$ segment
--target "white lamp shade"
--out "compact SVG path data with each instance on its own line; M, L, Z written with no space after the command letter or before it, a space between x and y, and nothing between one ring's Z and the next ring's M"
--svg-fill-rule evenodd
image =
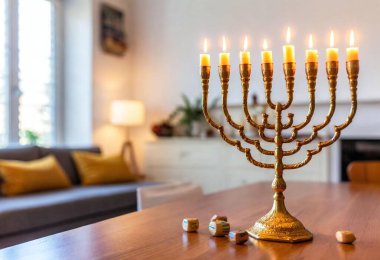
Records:
M112 102L111 113L111 120L112 124L116 125L127 126L137 126L143 124L145 119L145 111L143 103L139 101L129 100L116 100Z

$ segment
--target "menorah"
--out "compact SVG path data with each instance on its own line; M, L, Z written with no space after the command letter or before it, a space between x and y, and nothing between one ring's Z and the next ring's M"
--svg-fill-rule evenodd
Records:
M231 138L227 136L224 126L214 121L209 114L208 106L209 81L211 70L209 64L201 65L200 71L203 91L203 112L208 123L218 131L223 140L245 154L246 159L255 166L265 168L274 169L275 174L272 186L274 193L274 201L272 209L252 226L247 229L250 236L258 239L285 242L297 242L311 240L313 236L302 223L288 212L285 206L283 193L287 187L283 177L284 170L301 168L310 162L313 156L319 153L324 148L329 146L339 139L342 130L346 128L352 121L355 115L357 107L357 82L359 70L359 60L347 60L346 67L349 81L351 97L351 107L348 117L342 124L334 126L334 134L331 139L319 142L316 148L307 150L305 159L298 163L287 164L283 162L283 157L293 155L300 151L303 146L312 142L318 136L318 132L330 123L336 107L336 91L339 62L339 61L326 61L326 71L329 84L330 101L328 113L323 122L312 127L312 132L309 137L298 139L298 132L309 124L315 111L315 96L318 62L305 62L305 69L308 87L309 101L308 112L303 122L295 124L293 119L295 114L287 113L287 122L283 123L283 114L291 105L293 100L296 62L283 62L283 70L285 77L287 96L287 101L283 103L279 102L273 102L271 96L273 73L273 63L262 63L261 68L264 85L266 104L275 111L275 123L269 123L267 112L263 114L261 123L256 122L251 116L248 107L248 96L251 71L251 64L239 64L242 89L242 108L247 122L258 131L259 138L267 142L274 143L275 149L269 150L262 147L261 140L247 136L243 125L236 123L232 118L228 109L228 93L230 73L230 65L219 65L219 71L222 99L222 110L228 123L239 132L241 140ZM242 141L254 146L261 153L268 156L274 156L275 163L265 163L258 161L252 156L251 149L244 147ZM282 144L295 143L294 149L285 150ZM283 132L286 128L292 131L290 136L284 137ZM270 136L265 132L269 129L274 132L274 136Z

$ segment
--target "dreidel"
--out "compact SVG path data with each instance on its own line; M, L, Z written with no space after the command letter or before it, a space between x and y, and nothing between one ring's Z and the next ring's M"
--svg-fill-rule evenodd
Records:
M187 232L196 232L198 230L199 226L199 220L196 218L184 218L182 224L183 230Z
M352 244L356 239L356 238L353 232L351 231L346 230L344 231L337 231L336 234L336 238L338 242L348 244Z
M245 231L240 230L236 231L233 231L229 232L229 236L228 236L230 241L235 243L236 244L240 245L243 244L248 241L249 237L247 232Z
M210 222L219 221L223 221L227 222L228 221L226 216L223 216L215 214L210 220Z
M228 222L224 221L213 221L209 223L209 231L212 236L217 237L225 236L229 234L230 230L230 225Z

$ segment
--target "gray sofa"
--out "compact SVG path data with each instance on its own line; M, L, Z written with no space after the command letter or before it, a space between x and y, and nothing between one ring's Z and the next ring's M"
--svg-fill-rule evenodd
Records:
M49 154L53 154L66 172L74 187L68 189L49 191L17 196L9 197L0 196L0 248L59 232L119 215L130 212L135 211L137 206L136 193L136 189L141 186L154 184L147 182L140 182L104 185L88 186L81 186L79 176L73 160L70 153L75 150L87 151L96 153L100 153L100 147L64 148L45 148L34 146L23 146L23 147L0 149L0 159L4 159L29 161L44 157Z

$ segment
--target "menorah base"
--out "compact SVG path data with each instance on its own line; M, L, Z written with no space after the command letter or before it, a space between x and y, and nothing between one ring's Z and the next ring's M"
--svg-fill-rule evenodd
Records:
M307 241L311 240L313 237L312 233L307 230L300 221L291 215L286 209L284 203L284 198L281 192L275 195L275 201L272 210L262 217L251 227L247 229L248 234L255 239L272 241L281 242L293 243Z

